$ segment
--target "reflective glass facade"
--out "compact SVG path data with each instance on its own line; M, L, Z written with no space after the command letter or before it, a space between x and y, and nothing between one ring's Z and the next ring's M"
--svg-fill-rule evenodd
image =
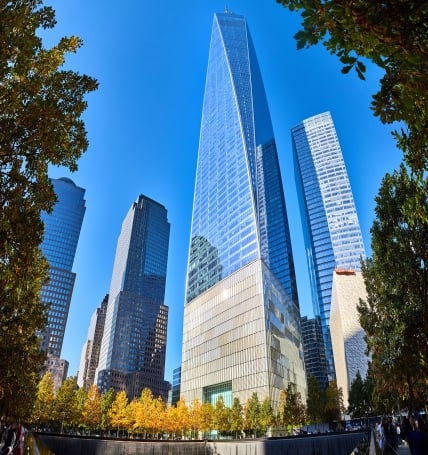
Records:
M304 379L299 330L298 301L292 253L281 176L269 111L260 72L245 17L226 12L214 15L203 106L195 187L187 279L183 343L182 392L187 398L214 399L219 389L242 398L258 390L274 398L277 386L287 386L291 369L297 373L290 380L301 381L295 384L304 393ZM282 351L292 347L286 342L275 342L275 356L269 349L274 330L276 340L284 340L294 332L295 337L292 352ZM275 313L280 322L277 329L267 323ZM256 276L249 278L241 273L251 265ZM269 291L263 292L265 286L280 296L269 301ZM218 311L224 312L218 319L210 318ZM216 339L215 333L224 333L224 340ZM237 287L230 293L228 282ZM294 327L289 332L285 327Z
M42 349L47 351L51 355L60 357L75 279L75 275L72 271L73 264L84 215L86 210L84 196L85 190L75 185L73 181L67 178L50 179L57 197L57 201L51 213L42 213L42 217L45 227L44 237L41 247L44 255L47 259L50 267L49 272L49 283L42 288L41 295L42 301L50 306L47 328L42 335Z
M336 268L360 270L360 258L366 256L361 232L350 185L337 134L330 113L326 112L307 119L292 129L292 136L296 183L298 190L305 244L310 277L314 311L315 315L320 315L330 378L334 378L334 362L329 328L333 273Z
M122 229L118 240L112 276L104 330L97 372L97 382L102 391L112 387L118 390L127 390L128 396L139 395L144 386L150 387L154 393L161 393L155 387L162 389L162 395L166 395L164 379L166 336L168 308L164 305L164 301L170 228L165 207L150 199L141 195L130 209L122 224Z

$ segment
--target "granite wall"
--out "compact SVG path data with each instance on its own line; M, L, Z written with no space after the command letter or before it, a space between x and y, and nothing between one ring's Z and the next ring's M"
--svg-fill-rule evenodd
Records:
M370 433L362 432L343 433L284 438L230 441L147 441L108 439L64 436L40 433L36 435L55 455L165 455L293 455L297 454L302 455L350 455L354 448L365 438L369 441Z

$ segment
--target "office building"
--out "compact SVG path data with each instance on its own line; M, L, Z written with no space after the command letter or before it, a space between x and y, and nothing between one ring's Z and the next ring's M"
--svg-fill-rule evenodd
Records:
M344 406L348 406L349 393L352 383L355 379L358 371L364 380L367 375L369 358L366 354L367 346L365 340L365 333L359 322L359 314L357 308L360 299L367 301L367 295L364 281L361 272L357 272L351 269L336 269L333 276L333 283L332 298L330 320L330 329L337 382L337 386L341 388L343 393Z
M325 390L328 385L328 371L321 325L321 320L320 316L310 319L305 316L301 318L301 327L303 342L305 366L307 379L311 376L317 379L317 381L321 389Z
M85 190L75 185L73 181L67 178L50 179L57 197L57 201L51 213L42 212L42 219L45 225L44 238L40 247L49 264L49 281L41 290L41 301L49 306L48 321L46 329L42 334L41 348L46 351L49 356L60 357L69 310L76 276L72 269L81 228L86 207L84 198Z
M173 370L173 379L171 393L171 405L174 406L180 399L181 391L180 393L181 383L181 367L179 367Z
M350 185L337 134L330 113L326 112L307 119L292 129L292 137L296 184L298 193L314 310L314 315L320 315L328 365L329 379L335 379L333 356L329 326L332 291L333 272L337 268L350 268L360 271L360 259L365 257L364 245Z
M286 389L289 383L305 398L306 386L300 330L300 317L292 252L281 176L272 126L260 71L245 18L236 14L226 12L215 14L212 29L201 124L188 263L182 351L181 393L188 403L196 398L214 403L220 394L228 407L236 396L243 403L256 392L260 400L269 397L275 407L281 389Z
M150 388L153 394L167 399L169 384L164 381L165 359L168 308L164 302L170 227L165 206L141 194L132 205L123 222L118 241L112 275L104 330L97 371L97 384L103 392L110 388L126 391L129 399L140 396L144 388Z
M60 388L63 382L67 378L69 363L67 360L58 358L57 356L53 356L48 354L46 360L44 364L44 372L50 372L52 376L54 393L56 394Z
M105 320L108 300L108 293L101 303L100 307L96 309L92 316L88 332L87 339L83 347L77 381L78 387L83 387L88 390L95 381L95 373L98 365L101 343L104 331Z

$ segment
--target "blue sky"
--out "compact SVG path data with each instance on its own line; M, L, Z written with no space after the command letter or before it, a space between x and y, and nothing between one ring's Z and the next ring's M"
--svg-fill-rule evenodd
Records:
M116 245L122 221L133 201L142 193L156 200L167 207L171 230L166 296L169 313L166 377L171 382L173 369L180 365L185 279L201 113L213 13L228 9L246 16L260 65L278 148L294 254L302 315L313 316L293 171L290 129L305 118L327 111L331 112L343 151L367 252L370 254L370 229L374 215L374 201L383 175L397 167L402 157L395 145L389 127L383 126L370 110L371 96L377 89L381 72L369 66L366 82L359 80L355 74L341 75L338 59L326 52L322 46L298 51L293 36L299 28L301 20L298 14L289 12L273 0L230 0L226 2L193 0L152 2L141 0L111 1L55 0L44 2L53 6L57 14L57 27L44 35L48 47L62 36L77 35L85 41L78 54L68 56L66 66L99 79L100 89L87 97L89 105L84 115L90 146L79 162L79 170L72 174L63 169L51 168L51 177L67 176L86 190L86 212L73 269L77 275L61 357L70 361L69 375L77 374L82 346L85 341L91 316L109 289Z

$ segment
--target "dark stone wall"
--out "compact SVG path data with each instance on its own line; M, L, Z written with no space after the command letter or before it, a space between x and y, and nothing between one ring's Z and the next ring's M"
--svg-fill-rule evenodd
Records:
M46 434L38 434L37 437L56 455L296 455L349 455L358 444L365 438L369 441L370 435L365 432L354 432L348 433L317 435L299 437L230 441L146 441L107 439L76 437Z

